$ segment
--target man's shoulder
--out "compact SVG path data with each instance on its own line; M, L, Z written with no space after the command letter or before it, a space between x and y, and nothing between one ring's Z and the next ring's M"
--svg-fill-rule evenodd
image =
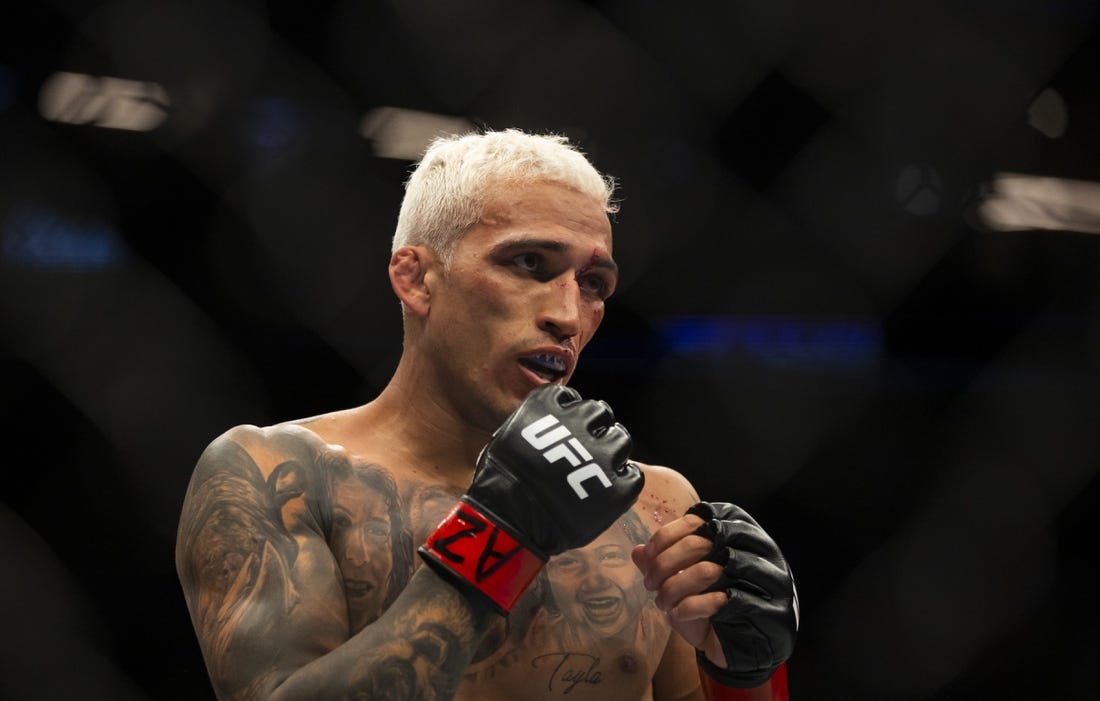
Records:
M198 459L196 467L196 476L221 471L243 463L254 464L266 474L273 465L289 460L299 460L340 447L327 445L325 440L309 424L318 417L307 419L288 421L268 425L240 424L230 428L214 438L204 449Z
M205 452L223 450L231 446L237 446L246 450L283 445L288 441L319 441L317 434L299 421L289 421L269 425L241 424L231 427L213 439L206 448Z
M699 501L698 494L688 479L675 469L666 466L635 462L645 474L645 486L639 497L638 503L644 509L657 512L673 513L677 516L681 515L691 506Z
M229 444L236 444L244 446L283 445L288 441L328 443L327 437L341 430L341 428L354 418L356 409L342 409L324 413L265 425L249 424L239 424L228 429L214 439L209 445L215 448Z
M694 489L688 479L675 469L667 466L645 463L634 461L644 473L646 478L646 488L658 489L662 491L685 491L694 494Z

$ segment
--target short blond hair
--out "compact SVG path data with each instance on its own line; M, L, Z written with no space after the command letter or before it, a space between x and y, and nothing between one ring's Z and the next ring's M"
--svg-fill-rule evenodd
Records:
M506 183L551 182L561 184L597 199L608 213L615 213L619 207L611 200L615 187L614 179L597 171L584 154L571 144L565 136L531 134L515 129L442 137L433 141L407 181L392 245L392 251L407 245L423 245L435 251L444 261L448 261L461 235L481 219L490 186Z

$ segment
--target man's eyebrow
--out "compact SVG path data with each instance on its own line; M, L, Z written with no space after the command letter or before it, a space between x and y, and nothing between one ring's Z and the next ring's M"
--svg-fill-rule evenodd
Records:
M511 250L520 249L539 249L554 253L564 253L568 251L569 245L559 240L534 237L519 237L500 242L491 249L491 255L501 255ZM599 256L594 252L588 262L581 268L581 272L587 271L596 268L608 270L617 276L620 269L615 261L609 258Z
M493 254L506 252L513 249L522 248L529 248L540 249L558 253L567 251L568 247L565 243L557 240L534 237L520 237L506 240L495 245L491 250Z
M617 277L619 272L619 266L614 260L607 258L598 258L594 256L593 257L578 273L584 273L594 268L607 270L612 273Z

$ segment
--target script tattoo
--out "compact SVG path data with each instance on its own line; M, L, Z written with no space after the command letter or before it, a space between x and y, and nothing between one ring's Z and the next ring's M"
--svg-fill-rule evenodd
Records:
M564 652L558 652L541 655L532 659L532 666L537 669L541 667L550 667L551 671L548 677L547 691L556 691L555 684L563 694L568 694L579 684L597 685L601 682L603 674L597 669L600 663L600 658L589 654Z
M508 628L499 630L495 652L483 655L468 677L469 683L500 691L499 697L529 695L532 690L547 697L568 695L572 698L607 694L609 698L639 697L647 686L668 640L668 627L629 556L633 547L648 540L649 532L639 515L632 511L623 515L610 529L582 548L572 549L550 559L507 619Z

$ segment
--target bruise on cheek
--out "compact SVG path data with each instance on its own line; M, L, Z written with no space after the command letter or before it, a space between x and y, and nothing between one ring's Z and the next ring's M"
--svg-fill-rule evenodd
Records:
M465 285L460 292L468 299L475 299L479 301L480 311L492 314L500 313L509 308L515 298L514 291L500 281L489 276L482 276Z

